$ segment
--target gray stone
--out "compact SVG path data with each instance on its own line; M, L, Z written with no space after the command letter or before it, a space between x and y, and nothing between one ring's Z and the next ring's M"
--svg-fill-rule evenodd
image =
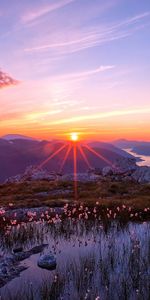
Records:
M42 268L46 269L51 270L56 268L56 260L54 256L53 255L49 255L48 254L44 255L40 256L40 257L37 263L40 268Z
M114 171L114 169L112 167L108 166L107 166L103 168L102 171L102 175L105 176L113 175Z
M28 251L18 252L8 256L4 257L0 257L0 288L3 286L9 281L17 276L19 276L20 273L26 269L27 269L27 266L21 266L19 262L27 258L28 258L32 255L38 253L39 253L49 244L41 244L43 245L36 246L32 248Z
M136 164L136 159L132 158L122 158L124 157L117 159L114 166L115 170L115 173L118 174L123 174L128 173L128 174L133 172L139 167Z
M138 167L134 173L132 174L132 178L136 181L140 183L150 183L150 167L144 166L140 166L142 167Z
M21 247L17 247L19 248L14 248L13 251L15 253L22 252L23 250L23 248Z

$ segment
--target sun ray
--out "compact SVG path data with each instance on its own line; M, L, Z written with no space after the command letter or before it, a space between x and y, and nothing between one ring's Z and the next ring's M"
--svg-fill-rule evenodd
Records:
M75 201L77 198L77 147L76 143L74 143L73 148L73 156L74 160L73 158L74 164L74 191Z
M72 148L72 147L71 143L70 146L69 144L64 158L60 167L60 173L61 173L64 166L68 157L70 152Z
M83 158L89 169L92 169L92 167L89 162L86 155L85 154L81 146L82 145L78 145L79 150Z
M38 166L37 169L38 169L42 168L45 164L53 158L64 149L67 145L65 145L67 144L63 145L52 154Z
M89 146L85 144L84 143L84 147L86 147L90 152L94 154L98 157L104 161L108 164L112 166L114 166L111 161L102 156L102 155L93 149Z

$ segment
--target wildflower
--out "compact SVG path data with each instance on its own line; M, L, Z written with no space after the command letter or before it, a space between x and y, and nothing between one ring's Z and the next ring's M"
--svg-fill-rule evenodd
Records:
M93 212L94 213L96 213L96 207L94 207Z
M1 215L5 214L5 210L4 209L0 209L0 215Z
M72 210L72 214L74 214L76 212L76 208L73 208Z
M81 214L80 213L78 217L79 217L80 220L82 216L82 212Z
M88 219L88 215L89 214L85 213L85 219Z
M10 220L10 222L12 225L16 225L17 221L18 220Z
M54 277L54 281L56 284L58 277L56 274Z

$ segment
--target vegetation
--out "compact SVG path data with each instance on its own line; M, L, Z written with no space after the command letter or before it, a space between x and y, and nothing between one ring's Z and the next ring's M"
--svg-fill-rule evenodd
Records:
M78 199L74 199L74 187L73 182L59 182L37 181L17 183L1 184L0 187L0 206L13 208L26 207L51 206L63 206L66 202L71 203L75 200L83 203L89 205L95 204L98 200L100 204L109 207L115 206L121 204L125 204L131 206L132 208L143 209L150 206L150 184L138 184L134 182L114 182L107 180L99 182L78 182Z
M74 218L69 219L69 216L66 220L53 224L47 222L29 223L24 223L19 226L14 226L10 228L10 233L0 233L0 242L3 252L10 253L12 248L21 245L26 249L39 243L48 243L47 253L52 252L57 257L57 265L56 270L43 272L42 268L39 270L36 262L37 260L32 256L28 262L30 268L26 270L26 275L16 278L15 285L7 285L1 289L0 294L2 300L24 299L25 300L62 300L60 299L71 300L83 299L92 300L109 299L113 300L140 299L148 300L150 295L149 284L149 251L150 225L147 221L141 224L130 222L124 226L117 221L108 223L104 223L97 219L92 221L85 219L79 219L74 222Z

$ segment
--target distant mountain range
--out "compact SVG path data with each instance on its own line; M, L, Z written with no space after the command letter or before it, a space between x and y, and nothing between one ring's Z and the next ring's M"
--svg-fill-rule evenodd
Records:
M113 144L113 145L119 148L124 149L131 149L131 151L139 155L145 155L150 156L150 142L141 141L137 141L131 140L119 139L121 140L117 140L111 143Z
M90 142L89 145L94 148L97 148L110 150L124 157L131 157L133 156L120 148L116 147L116 146L109 143L102 142L98 141L92 141L94 142Z
M8 178L8 177L23 173L28 166L33 165L38 166L52 154L65 144L61 141L40 141L30 138L22 136L8 135L0 139L0 180L1 182ZM99 142L93 142L88 145L98 153L104 157L104 161L102 158L98 157L87 149L88 148L83 147L84 152L90 164L94 168L102 168L109 164L106 160L110 160L110 163L114 163L118 158L125 157L132 157L131 155L120 149L110 144ZM67 146L53 158L44 165L45 169L49 171L54 171L58 172L65 156L67 150ZM78 148L77 151L77 172L83 172L87 171L88 167ZM64 166L63 171L65 173L73 173L73 159L74 155L72 149L69 154L68 158Z
M19 139L32 140L36 140L34 138L22 135L18 134L7 134L9 135L5 135L0 138L10 141L11 140Z

